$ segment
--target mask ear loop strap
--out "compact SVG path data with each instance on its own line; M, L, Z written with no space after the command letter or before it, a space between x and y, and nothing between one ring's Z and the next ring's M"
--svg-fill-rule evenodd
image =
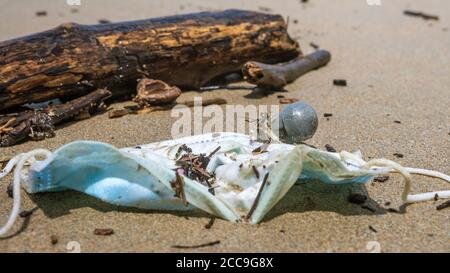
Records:
M371 167L382 166L391 167L394 169L390 172L396 172L402 174L405 185L404 190L402 194L402 200L406 203L410 203L426 201L432 200L436 198L436 196L439 198L450 198L450 191L441 191L431 192L419 194L410 194L412 181L411 174L415 174L438 178L450 183L450 176L444 174L436 171L422 169L410 168L406 168L395 162L385 159L376 159L368 162L365 166L369 168Z
M24 154L19 155L10 160L4 170L0 174L0 179L4 177L10 173L15 166L14 174L13 187L13 207L10 215L7 222L0 230L0 236L5 235L11 228L14 224L16 220L20 210L21 199L20 184L21 186L22 173L25 164L28 160L37 156L44 156L48 158L51 154L51 152L47 150L43 149L37 149Z
M446 190L448 191L441 191L431 192L419 194L408 195L408 199L407 202L411 203L432 200L434 200L436 197L440 199L450 198L450 190ZM414 174L426 176L434 178L438 178L450 183L450 176L439 172L430 170L414 168L405 168L405 170L412 174Z
M404 189L402 195L402 199L404 202L408 202L408 196L411 190L411 186L412 182L411 174L403 167L399 164L390 160L384 159L375 159L366 163L364 167L368 168L375 167L381 167L379 166L389 167L393 168L393 170L401 174L403 178L404 182Z
M420 175L441 179L449 183L450 183L450 176L439 172L430 170L415 168L410 168L404 167L397 163L386 159L377 159L367 162L355 155L346 151L342 151L340 155L343 160L350 159L367 168L384 166L393 168L392 172L400 173L402 175L405 182L405 187L402 196L402 200L407 203L412 203L416 202L427 201L435 199L436 197L444 199L445 198L450 198L450 191L441 191L431 192L419 194L409 194L411 189L411 174L415 174Z

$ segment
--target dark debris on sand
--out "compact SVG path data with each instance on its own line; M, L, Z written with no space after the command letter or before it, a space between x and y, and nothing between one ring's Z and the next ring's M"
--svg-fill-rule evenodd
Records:
M95 234L93 235L104 236L110 236L114 234L114 230L110 228L106 228L102 229L99 228L95 229L93 233Z

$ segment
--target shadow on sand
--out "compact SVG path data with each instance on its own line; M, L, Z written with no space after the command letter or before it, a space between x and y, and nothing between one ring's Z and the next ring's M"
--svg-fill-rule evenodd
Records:
M348 216L355 215L377 215L384 214L388 211L369 197L363 205L353 204L348 201L348 196L353 193L358 193L368 196L368 194L364 184L333 185L329 185L313 180L304 182L300 182L294 185L278 204L269 212L264 221L272 219L287 212L295 212L300 213L310 211L329 211ZM186 211L157 211L112 205L82 193L74 191L66 191L55 193L42 193L30 196L39 208L50 218L56 218L65 215L70 214L71 210L75 210L80 208L89 207L102 212L116 211L147 214L148 213L159 213L170 214L183 217L210 217L207 213L197 209Z
M274 206L264 219L263 222L268 221L289 212L301 213L311 211L326 211L338 213L345 216L366 215L379 215L388 213L389 211L382 207L375 201L369 197L364 204L353 204L348 201L348 196L353 193L358 193L368 196L368 194L364 184L332 185L328 185L311 179L310 181L300 182L294 185L279 203ZM148 210L126 207L112 205L82 193L73 191L66 191L55 193L41 193L30 196L39 208L51 219L70 214L72 210L88 207L101 212L107 212L114 211L145 214L152 213L158 213L171 214L175 216L188 218L189 217L210 218L211 216L205 212L197 209L186 211L160 211ZM25 231L29 224L29 217L27 217L18 231L11 235L1 239L8 239L18 235L22 232ZM405 213L406 206L402 206L397 213Z

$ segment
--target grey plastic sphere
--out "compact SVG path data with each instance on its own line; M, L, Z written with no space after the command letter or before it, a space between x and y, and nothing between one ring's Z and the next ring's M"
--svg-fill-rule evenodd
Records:
M310 105L303 101L299 101L288 105L284 108L280 114L280 120L279 124L280 128L280 137L284 142L293 143L299 143L308 139L312 138L316 131L318 127L318 117L316 111Z

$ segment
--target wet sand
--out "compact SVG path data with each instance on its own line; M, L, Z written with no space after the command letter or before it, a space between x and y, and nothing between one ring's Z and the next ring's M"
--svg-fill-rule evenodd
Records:
M361 149L366 158L388 158L410 167L428 168L449 174L450 87L450 2L445 0L421 1L382 1L382 7L368 6L364 0L329 1L314 0L302 5L299 0L285 1L281 5L271 1L104 1L96 0L84 1L75 13L63 0L22 1L1 0L0 41L46 29L68 21L92 25L102 18L115 22L200 11L233 8L270 11L290 18L289 31L298 40L304 52L312 52L311 41L332 52L333 58L328 66L308 74L287 87L284 97L304 100L315 107L320 116L319 130L308 143L323 148L327 143L339 150L351 151ZM116 207L76 192L50 193L29 196L23 193L23 209L38 208L29 219L18 219L9 238L0 240L0 252L67 252L68 242L78 242L82 252L164 252L187 251L236 252L369 252L372 240L378 242L382 252L450 252L450 209L437 211L436 206L444 201L431 201L408 206L405 213L390 213L387 208L399 209L402 186L399 175L392 175L386 183L370 183L365 186L326 186L316 183L296 185L259 225L234 224L218 219L209 231L204 227L209 221L209 216L202 212L178 213L154 212ZM102 141L121 147L153 142L170 138L171 125L174 120L168 111L126 117L111 120L105 114L58 129L56 137L40 142L29 142L10 148L0 148L0 156L11 155L37 148L55 149L68 142L81 139ZM181 99L225 97L230 104L278 104L277 93L265 96L246 90L208 92L185 92ZM414 193L448 189L448 184L438 180L414 176ZM0 219L3 225L13 204L4 191L13 177L9 176L0 185ZM368 192L368 204L374 212L346 202L349 191ZM403 15L403 10L408 8L439 15L440 21L428 21ZM195 245L220 240L221 244L198 249L174 249L172 245ZM92 234L95 228L113 228L116 234L105 237ZM342 78L348 81L348 87L334 87L331 81ZM37 17L36 11L47 11L47 16ZM51 235L59 237L56 245L51 244ZM328 120L323 116L324 112L334 114ZM395 158L394 153L404 153L404 158ZM118 109L126 103L112 105Z

